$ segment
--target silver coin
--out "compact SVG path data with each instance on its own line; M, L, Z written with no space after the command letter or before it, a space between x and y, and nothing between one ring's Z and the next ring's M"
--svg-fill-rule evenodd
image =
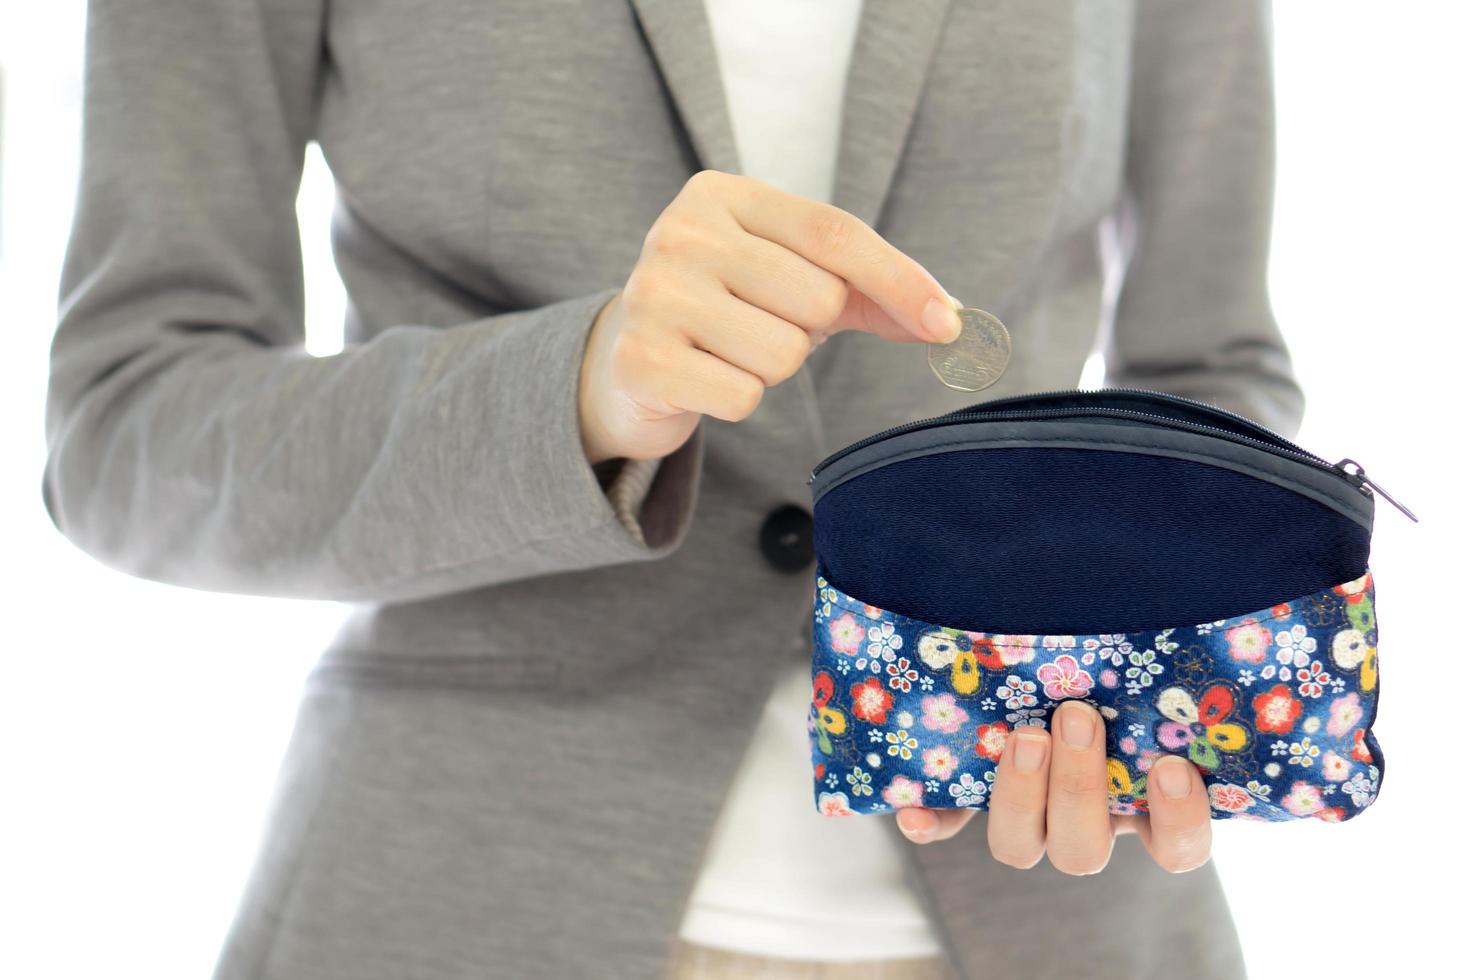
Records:
M963 329L955 341L945 344L929 344L928 349L928 362L935 375L947 386L956 390L971 392L981 390L995 383L1003 374L1010 360L1011 344L1008 330L1000 320L986 311L974 308L962 308L958 310Z

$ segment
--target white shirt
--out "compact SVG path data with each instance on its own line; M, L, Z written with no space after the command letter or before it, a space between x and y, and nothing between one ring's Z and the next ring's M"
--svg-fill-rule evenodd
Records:
M766 956L830 960L860 960L940 954L941 945L907 881L898 842L882 824L894 816L825 817L817 812L806 722L811 696L810 663L796 663L778 680L719 817L679 932L689 942ZM743 172L806 198L831 201L843 92L862 0L706 0Z

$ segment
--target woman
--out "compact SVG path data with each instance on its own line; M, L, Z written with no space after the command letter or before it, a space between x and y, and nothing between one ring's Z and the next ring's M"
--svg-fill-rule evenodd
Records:
M136 575L198 588L352 602L351 615L307 684L256 866L220 959L218 977L713 977L761 968L773 976L1244 976L1239 949L1208 853L1208 809L1191 766L1179 801L1151 795L1149 820L1110 820L1102 793L1099 721L1084 704L1059 709L1046 739L1008 743L983 836L960 811L838 821L811 812L810 784L779 781L806 760L800 744L812 583L805 478L813 462L860 436L974 401L934 382L923 346L950 338L949 294L999 314L1015 337L1012 366L985 398L1074 385L1111 300L1107 383L1187 393L1294 433L1303 401L1265 294L1272 158L1268 15L1261 5L901 3L781 5L781 14L675 0L596 3L142 2L90 10L82 187L64 274L48 404L47 506L61 531L101 560ZM306 142L319 140L340 189L332 240L350 302L343 353L305 357L295 192ZM1129 263L1112 297L1099 250L1117 218ZM765 101L751 93L771 76L785 79ZM1073 707L1085 738L1066 738Z

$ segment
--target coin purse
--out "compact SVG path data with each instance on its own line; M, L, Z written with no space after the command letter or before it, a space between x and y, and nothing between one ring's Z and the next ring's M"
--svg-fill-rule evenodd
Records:
M1163 753L1184 756L1200 770L1216 819L1278 821L1308 817L1336 823L1356 816L1377 797L1386 767L1373 727L1380 691L1373 575L1368 566L1376 493L1401 508L1351 460L1329 463L1248 418L1192 399L1140 389L1066 390L994 400L878 433L826 457L810 474L815 570L811 703L808 720L816 806L826 815L869 814L911 806L984 809L1005 742L1021 726L1047 726L1058 703L1085 699L1105 718L1109 809L1116 814L1146 813L1148 772Z

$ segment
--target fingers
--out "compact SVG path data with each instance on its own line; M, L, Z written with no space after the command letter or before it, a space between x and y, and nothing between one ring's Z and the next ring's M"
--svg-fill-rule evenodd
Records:
M958 329L956 305L929 274L856 217L830 205L792 195L749 177L701 170L649 228L638 262L620 291L598 314L585 346L578 386L578 414L587 458L650 458L666 454L685 440L701 415L735 423L754 413L766 389L794 376L814 349L834 330L860 329L897 340L929 339L935 332L948 340ZM941 313L926 333L921 312L934 299Z
M831 332L856 328L893 340L951 341L960 333L957 305L930 274L859 219L835 206L789 194L754 178L706 170L691 177L646 233L638 261L622 288L597 314L584 347L576 397L583 452L592 463L619 456L641 459L662 457L684 443L702 415L736 423L756 411L766 389L792 376Z
M1110 858L1116 833L1137 833L1149 854L1163 869L1176 873L1197 869L1209 860L1212 829L1208 794L1198 768L1182 757L1167 755L1157 759L1148 775L1148 815L1112 816L1108 809L1104 722L1094 708L1082 701L1066 701L1053 712L1050 730L1025 726L1010 733L999 760L988 807L987 836L992 855L1002 863L1021 869L1033 868L1045 854L1055 868L1067 874L1088 875L1104 870ZM918 843L947 839L964 826L974 814L966 810L934 811L914 808L900 811L896 819L907 837Z
M736 245L709 256L709 266L731 295L809 332L815 344L828 335L845 329L861 330L898 343L919 340L908 326L896 320L870 298L838 276L790 250L769 240L742 233Z
M904 808L899 811L896 818L900 828L911 841L921 844L947 839L955 834L973 818L975 812L963 809L947 810L933 810L922 808Z
M859 218L833 205L791 194L760 181L723 175L710 179L712 192L720 194L741 227L750 234L778 244L841 279L871 299L888 317L905 327L914 338L946 343L959 334L960 324L943 288L920 264L895 247ZM849 324L862 330L863 323Z
M1105 734L1102 718L1093 707L1083 702L1072 700L1062 703L1054 712L1051 720L1052 754L1047 791L1046 840L1047 855L1055 868L1069 874L1083 875L1097 873L1105 867L1111 855L1114 838L1107 797Z
M1168 871L1177 873L1197 869L1209 860L1212 841L1211 809L1208 795L1198 768L1184 757L1165 755L1157 759L1149 771L1147 788L1149 808L1148 819L1135 825L1142 843L1155 862Z
M764 386L772 386L790 377L799 369L812 349L814 338L800 327L726 293L708 297L698 308L691 305L685 327L686 335L694 345L759 378Z
M1113 817L1108 811L1105 731L1102 717L1086 702L1066 701L1053 712L1050 730L1025 726L1010 733L999 760L988 807L987 838L992 855L1003 864L1029 870L1046 854L1054 867L1067 874L1086 875L1101 872L1110 860L1116 833L1137 833L1153 860L1170 873L1194 870L1209 860L1211 844L1210 801L1198 768L1182 757L1167 755L1155 761L1148 778L1149 814ZM974 816L970 810L902 809L896 817L903 833L916 844L946 839L958 832Z
M999 761L988 807L987 838L992 855L1001 863L1026 870L1039 862L1046 849L1046 814L1049 762L1052 738L1043 728L1022 726L1008 736Z
M762 399L765 387L759 378L719 357L695 347L669 345L665 350L649 349L643 355L645 363L650 366L644 378L664 374L656 389L649 385L647 398L639 397L640 387L630 387L635 413L644 412L649 419L657 419L683 412L691 412L733 422L749 416Z
M1102 719L1090 705L1080 701L1065 701L1053 713L1049 732L1030 726L1013 731L1000 760L990 802L987 832L992 855L1001 862L1022 869L1033 867L1045 854L1056 869L1075 875L1093 874L1105 868L1113 847L1113 832L1106 795L1105 734Z

